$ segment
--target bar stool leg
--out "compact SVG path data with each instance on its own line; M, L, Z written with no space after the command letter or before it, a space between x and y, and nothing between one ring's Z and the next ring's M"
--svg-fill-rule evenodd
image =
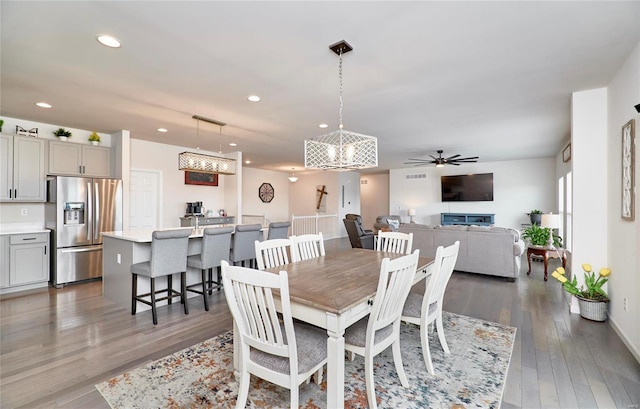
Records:
M204 306L206 311L209 311L209 309L207 297L207 280L206 282L207 271L204 269L201 270L202 286L202 294L204 302Z
M167 292L168 296L168 304L171 305L172 303L173 294L172 285L172 276L171 274L167 276L167 284L168 288Z
M212 273L213 269L209 267L208 272L208 283L209 287L208 292L209 295L212 295L213 276Z
M153 278L150 278L150 291L151 302L152 312L153 324L157 326L157 312L156 308L155 287L155 278L151 277Z
M182 301L184 304L184 310L186 315L189 315L187 298L186 285L186 272L182 272L181 275L181 295Z
M132 274L132 301L131 314L134 315L136 314L137 300L137 274Z
M221 289L222 284L221 283L221 268L219 265L217 268L217 291L220 291Z

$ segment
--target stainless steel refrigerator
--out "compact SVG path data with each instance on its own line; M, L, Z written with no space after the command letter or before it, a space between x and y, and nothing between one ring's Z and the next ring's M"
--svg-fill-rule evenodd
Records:
M51 285L59 288L67 283L97 278L102 276L102 232L109 231L122 230L122 180L59 176L61 177L49 177L47 181L47 203L45 207L46 227L52 230L51 237L53 241L51 259Z

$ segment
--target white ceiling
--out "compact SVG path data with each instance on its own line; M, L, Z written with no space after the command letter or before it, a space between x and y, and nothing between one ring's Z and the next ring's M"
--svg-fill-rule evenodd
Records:
M480 162L555 156L570 131L570 97L572 92L606 86L640 40L640 2L212 2L129 1L125 2L1 1L1 98L0 115L107 133L127 128L135 138L217 151L241 150L255 167L284 171L303 168L303 140L338 128L338 58L327 46L345 38L355 49L344 56L344 129L378 137L380 169L399 168L409 158L420 158L444 148L446 155L480 156ZM121 49L104 48L94 39L98 33L111 33L123 42ZM228 123L220 132L218 127L201 122L198 135L194 114ZM34 102L47 101L55 107L49 110L35 107ZM249 94L261 95L263 101L253 104L246 99ZM328 131L317 128L322 121L330 125ZM170 130L165 135L156 131L160 126ZM238 148L230 148L227 143L236 141Z

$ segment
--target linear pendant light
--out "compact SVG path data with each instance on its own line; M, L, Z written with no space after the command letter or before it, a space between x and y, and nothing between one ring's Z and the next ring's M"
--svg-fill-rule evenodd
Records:
M305 168L311 169L336 170L364 169L378 166L378 158L377 139L374 137L347 131L343 129L342 108L343 110L342 87L342 55L354 49L345 41L343 40L328 47L339 56L340 105L339 112L339 129L327 134L305 140L304 152L305 160Z
M237 167L236 160L232 159L195 152L183 152L179 154L178 163L179 170L203 173L229 175L235 175L237 171ZM221 130L225 123L197 115L193 115L193 118L197 120L197 136L199 140L199 122L200 120L220 126Z

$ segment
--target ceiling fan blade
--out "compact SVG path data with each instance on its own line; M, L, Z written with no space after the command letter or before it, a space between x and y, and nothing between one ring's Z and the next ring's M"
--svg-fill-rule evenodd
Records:
M448 164L456 166L460 166L460 163L452 162L448 162L450 163L446 163Z
M445 159L448 161L449 161L456 158L460 156L460 154L456 154L458 155L454 155Z
M458 160L476 160L480 158L477 156L475 157L470 157L455 159Z
M434 160L436 161L439 159L437 158L432 155L427 155L430 157Z

